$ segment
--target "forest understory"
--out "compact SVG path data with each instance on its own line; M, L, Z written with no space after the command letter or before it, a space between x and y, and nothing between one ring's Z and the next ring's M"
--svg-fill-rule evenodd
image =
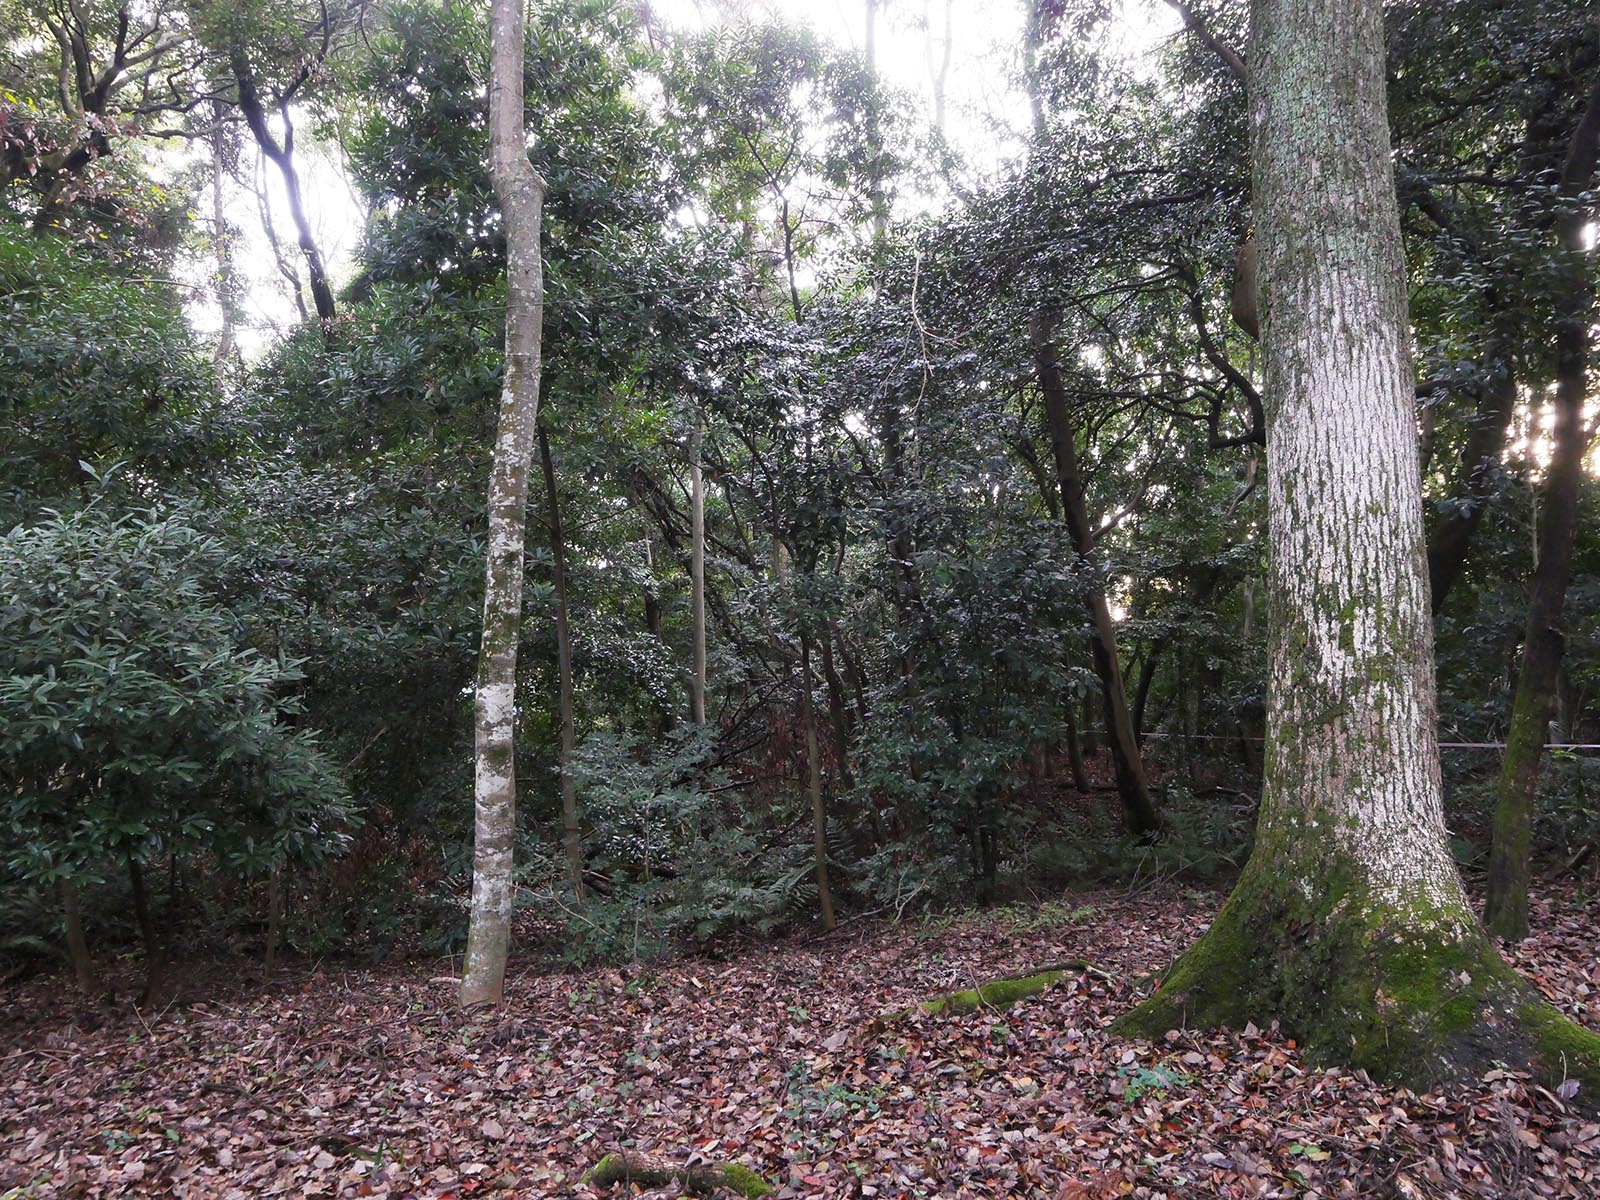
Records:
M63 1005L61 980L43 976L5 989L0 1050L0 1197L559 1196L684 1194L679 1186L593 1188L580 1178L608 1153L624 1149L676 1164L735 1162L753 1169L782 1197L1593 1196L1600 1187L1600 1126L1518 1073L1493 1070L1468 1088L1421 1095L1372 1083L1364 1074L1312 1068L1277 1030L1175 1031L1156 1044L1118 1040L1105 1031L1215 914L1221 895L1167 880L1135 892L1120 888L1068 894L1046 903L899 925L863 920L775 943L735 941L647 968L560 971L546 930L520 929L518 945L551 947L513 960L504 1007L477 1019L455 1008L451 962L412 961L369 970L332 962L291 961L267 981L245 960L219 960L186 977L180 1000L163 1010ZM1508 951L1519 969L1567 1014L1593 1027L1600 976L1600 903L1585 884L1565 884L1534 898L1534 936ZM1006 1009L883 1019L920 999L1072 959L1094 966Z

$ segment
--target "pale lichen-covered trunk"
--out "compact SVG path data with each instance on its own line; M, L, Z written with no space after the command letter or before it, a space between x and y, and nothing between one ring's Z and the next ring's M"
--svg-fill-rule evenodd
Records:
M706 718L707 657L705 594L705 498L702 457L702 418L697 411L690 451L691 502L691 614L693 649L693 670L690 693L691 701L691 721L696 725L704 725Z
M502 993L512 914L516 784L514 766L515 695L530 464L536 436L541 361L543 290L540 232L545 184L528 160L523 119L523 13L519 0L494 0L491 10L490 125L492 177L504 221L507 261L506 331L503 382L488 499L489 529L483 627L475 701L475 838L470 926L459 1001L465 1006L499 1003Z
M1255 851L1232 896L1210 929L1168 975L1157 995L1122 1022L1128 1032L1158 1033L1181 1024L1235 1024L1276 1018L1315 1055L1420 1084L1457 1077L1504 1059L1553 1079L1569 1074L1600 1085L1600 1038L1558 1018L1497 954L1468 904L1448 848L1437 756L1432 645L1402 249L1389 152L1380 0L1255 0L1252 7L1250 111L1269 439L1269 679L1264 785Z

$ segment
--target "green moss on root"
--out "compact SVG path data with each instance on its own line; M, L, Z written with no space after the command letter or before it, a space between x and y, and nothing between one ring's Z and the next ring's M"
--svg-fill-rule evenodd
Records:
M688 1167L613 1151L605 1155L581 1177L581 1182L596 1187L606 1187L626 1182L653 1188L674 1184L693 1192L708 1193L724 1187L746 1197L755 1198L773 1195L774 1187L752 1169L738 1163L710 1164Z
M932 1014L964 1014L983 1009L1003 1009L1025 999L1041 993L1070 974L1090 969L1088 963L1076 960L1049 967L1026 976L1004 978L981 984L977 988L960 990L933 997L916 1005L886 1013L881 1021L891 1021L902 1019L917 1011Z

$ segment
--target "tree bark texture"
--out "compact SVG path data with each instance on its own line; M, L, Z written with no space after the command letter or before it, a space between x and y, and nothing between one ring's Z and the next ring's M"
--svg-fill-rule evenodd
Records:
M540 235L545 184L528 159L523 114L524 25L519 0L494 0L491 11L490 118L492 180L502 213L507 249L507 282L504 372L488 499L489 525L483 625L475 700L475 838L471 914L460 1001L465 1006L499 1003L502 996L514 894L513 857L516 806L515 755L515 698L522 597L530 462L536 437L541 364L543 285Z
M576 744L574 701L574 676L566 549L553 461L546 433L541 424L537 434L546 495L549 533L552 554L558 677L558 713L561 741L559 764L564 853L575 904L583 903L583 872L584 864L576 799L576 778L572 770Z
M1182 1024L1233 1025L1276 1019L1317 1058L1353 1064L1415 1086L1468 1076L1503 1060L1549 1081L1578 1076L1589 1104L1600 1084L1600 1037L1564 1020L1500 957L1471 910L1451 857L1444 823L1437 750L1432 641L1402 248L1389 151L1381 0L1253 0L1250 112L1269 440L1269 684L1264 782L1255 852L1213 926L1170 971L1157 994L1121 1022L1125 1032L1159 1033Z
M1492 930L1509 939L1527 935L1531 839L1539 775L1551 718L1555 710L1564 644L1563 616L1578 525L1585 454L1593 432L1585 418L1590 330L1594 317L1592 278L1583 232L1592 210L1577 201L1593 180L1600 143L1600 93L1598 89L1589 101L1562 172L1561 199L1569 206L1557 220L1557 240L1564 259L1554 338L1556 377L1552 455L1543 488L1542 517L1522 655L1499 783L1489 871L1486 920Z

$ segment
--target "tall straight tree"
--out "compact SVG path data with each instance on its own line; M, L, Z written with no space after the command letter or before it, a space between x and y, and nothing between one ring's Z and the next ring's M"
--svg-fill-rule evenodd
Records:
M1254 0L1251 10L1250 124L1269 438L1269 687L1264 785L1255 851L1234 892L1209 930L1174 967L1155 996L1123 1020L1124 1030L1156 1034L1184 1024L1235 1025L1276 1018L1315 1055L1418 1084L1451 1079L1505 1060L1549 1080L1580 1079L1590 1103L1600 1082L1600 1037L1559 1017L1499 955L1468 903L1450 853L1444 824L1436 734L1435 688L1404 267L1387 127L1382 0Z
M1563 258L1555 335L1555 423L1522 656L1500 779L1489 874L1486 921L1497 934L1517 939L1527 935L1531 832L1539 774L1555 698L1564 646L1563 617L1577 531L1586 452L1594 433L1585 413L1592 325L1594 316L1593 277L1584 235L1594 209L1580 200L1593 181L1600 144L1600 86L1590 97L1574 135L1558 186L1564 209L1555 226Z
M493 0L491 7L490 120L490 168L505 230L507 270L503 382L488 498L489 530L483 622L475 700L475 843L470 926L459 1000L464 1007L498 1003L502 995L512 915L516 787L514 763L515 703L530 466L537 435L543 313L543 278L540 240L545 183L528 158L523 107L524 22L521 0Z

